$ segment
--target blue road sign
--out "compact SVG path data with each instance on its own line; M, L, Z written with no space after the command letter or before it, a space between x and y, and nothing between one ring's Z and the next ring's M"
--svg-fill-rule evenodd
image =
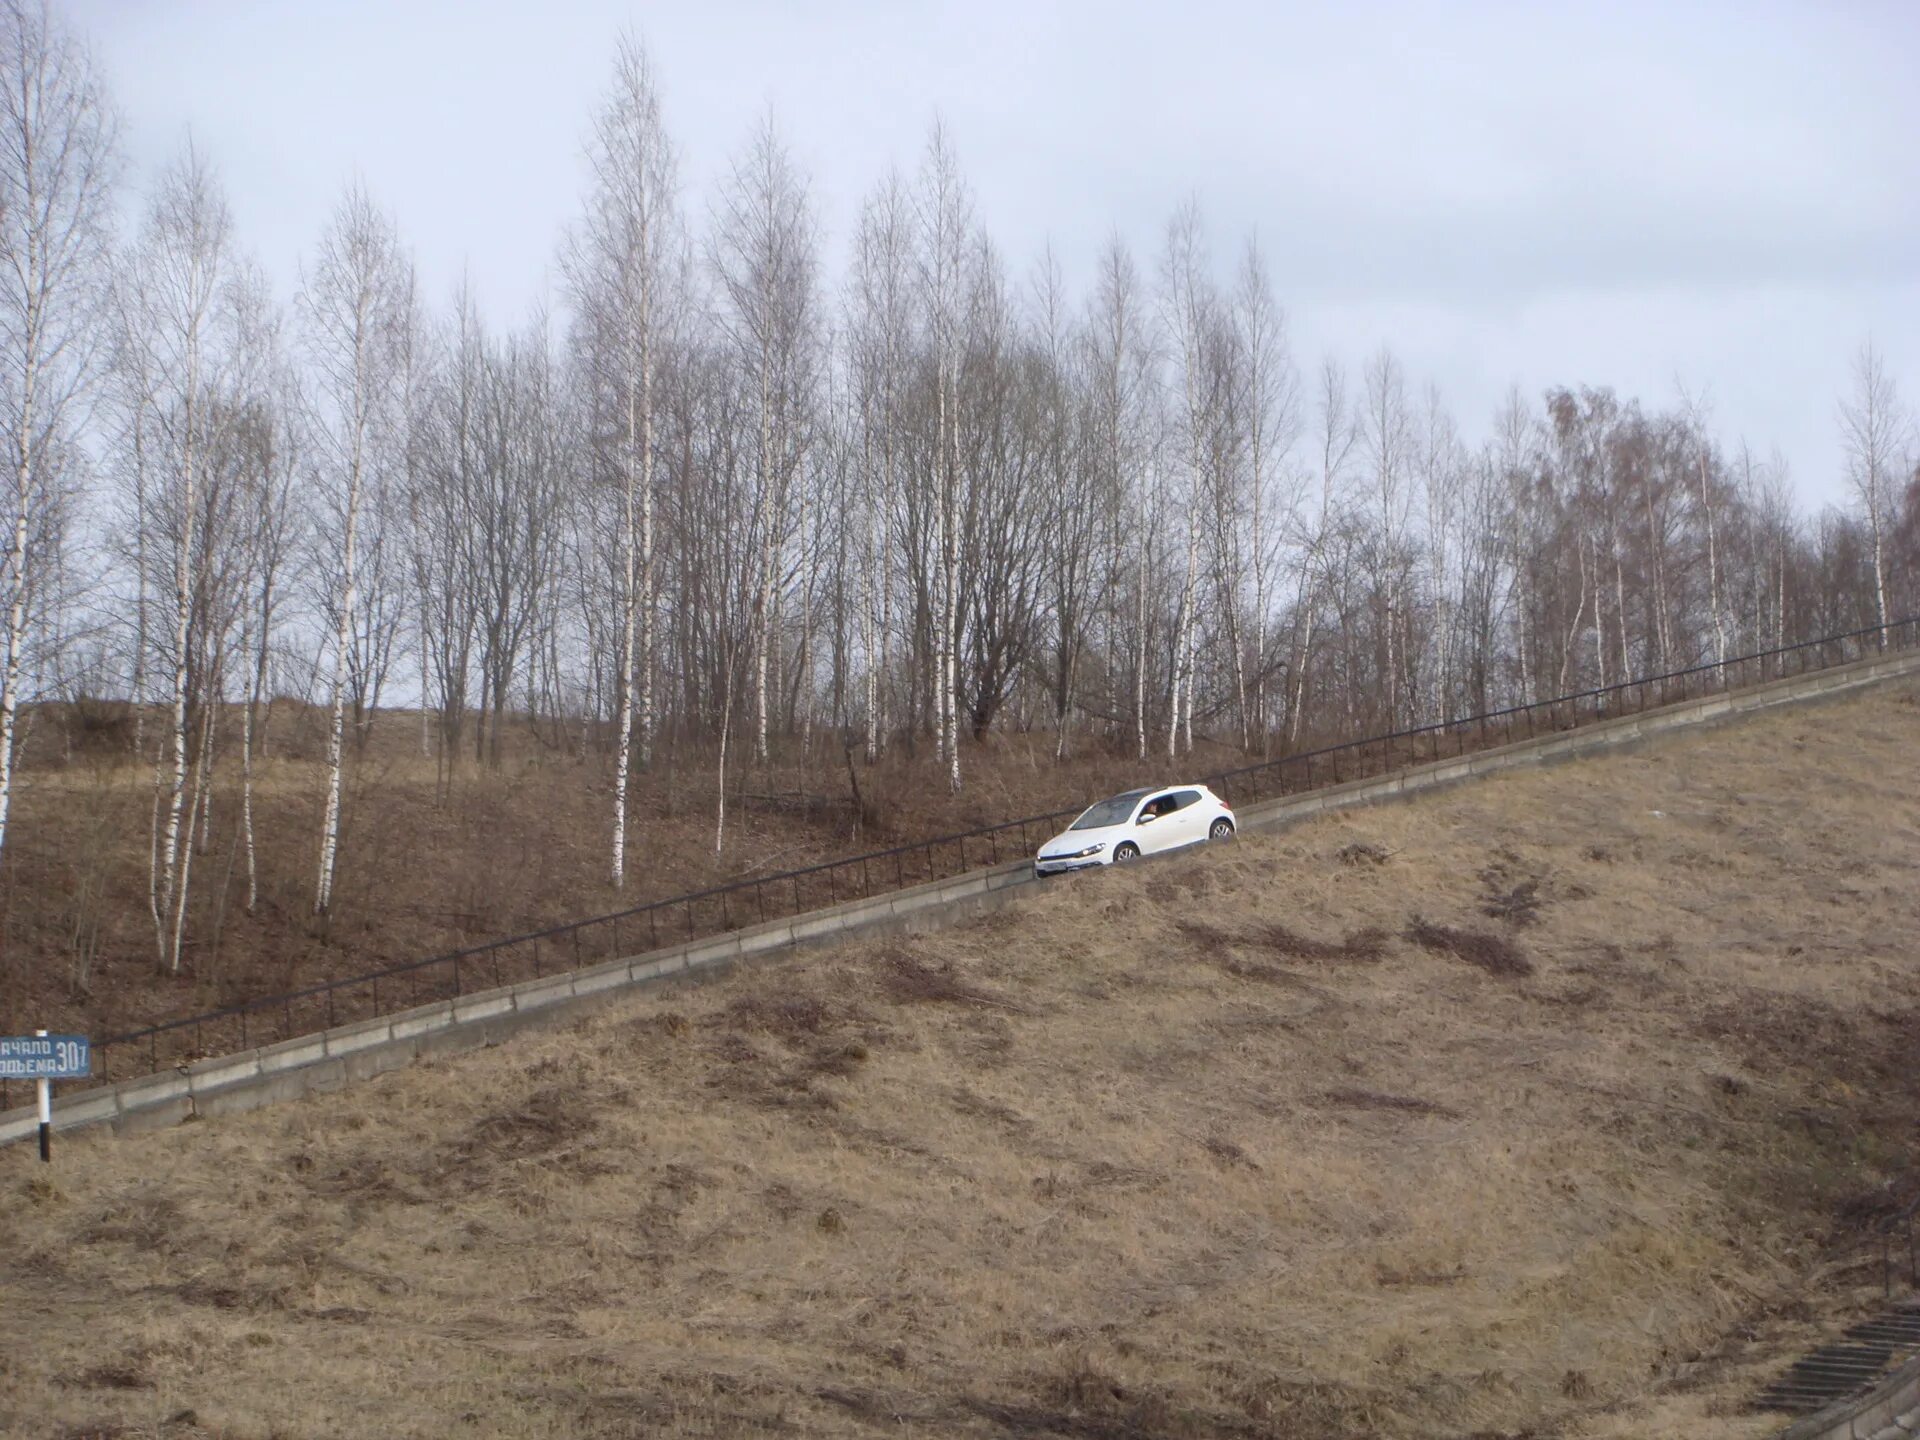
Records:
M87 1037L73 1035L0 1037L0 1079L21 1080L55 1080L83 1078L90 1074L90 1046Z

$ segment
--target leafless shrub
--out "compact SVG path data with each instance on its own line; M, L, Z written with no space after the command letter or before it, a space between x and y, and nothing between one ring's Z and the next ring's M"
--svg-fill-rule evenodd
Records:
M806 994L785 994L770 991L745 993L736 998L717 1019L719 1023L736 1030L761 1032L790 1040L797 1037L818 1035L837 1018L827 1004L817 996Z
M1344 846L1336 852L1336 859L1349 867L1383 867L1391 857L1391 852L1380 846L1369 842L1355 841Z
M1481 913L1491 918L1502 920L1520 929L1536 923L1543 903L1538 880L1529 879L1508 887L1489 886L1482 901Z
M1494 933L1468 930L1431 923L1415 916L1405 933L1405 939L1431 952L1448 954L1495 975L1522 977L1534 974L1534 965L1512 941Z
M1259 1171L1260 1166L1240 1145L1227 1137L1216 1134L1208 1137L1202 1143L1204 1149L1217 1160L1228 1166L1242 1166Z
M989 1006L1019 1011L1022 1007L962 978L950 961L937 966L930 965L903 951L894 951L883 957L880 966L883 984L888 998L899 1004L928 1003L948 1003Z
M1206 950L1222 950L1236 943L1237 937L1219 926L1210 923L1189 918L1183 918L1175 922L1176 931Z
M815 1052L807 1061L806 1068L811 1074L847 1078L858 1072L870 1058L870 1052L864 1043L854 1041L841 1045L829 1045Z
M156 1380L143 1368L124 1363L98 1365L81 1372L56 1375L55 1383L65 1388L106 1389L132 1390L153 1388Z
M1339 942L1320 941L1301 935L1278 923L1266 925L1259 936L1266 947L1280 954L1293 958L1332 961L1375 962L1384 956L1387 937L1385 930L1370 927L1351 932Z

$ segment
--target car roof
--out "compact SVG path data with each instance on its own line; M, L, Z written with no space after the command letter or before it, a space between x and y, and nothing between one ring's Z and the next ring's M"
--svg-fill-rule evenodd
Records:
M1105 803L1122 800L1136 800L1146 796L1171 791L1189 789L1199 791L1208 791L1208 787L1202 784L1178 782L1171 784L1134 789L1111 796L1108 801L1098 802Z

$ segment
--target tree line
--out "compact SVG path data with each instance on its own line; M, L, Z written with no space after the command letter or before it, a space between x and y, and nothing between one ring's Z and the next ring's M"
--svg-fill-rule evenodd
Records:
M1322 737L1401 728L1896 619L1920 609L1920 487L1913 427L1881 354L1864 345L1835 421L1854 505L1809 516L1796 507L1784 463L1720 441L1698 396L1651 408L1601 388L1511 395L1476 437L1387 349L1356 366L1294 357L1277 280L1254 239L1216 249L1196 204L1179 205L1150 252L1111 239L1079 294L1052 253L1016 265L979 222L952 135L936 121L914 169L881 177L853 217L843 272L829 275L809 181L770 116L757 123L701 208L690 200L647 51L623 39L585 133L590 185L557 248L565 307L501 328L469 289L424 296L394 218L357 185L343 195L285 307L235 234L212 160L191 145L146 187L139 223L115 232L122 171L113 109L84 47L42 8L0 5L0 391L13 463L4 569L7 646L0 709L0 847L23 717L35 701L102 695L133 702L135 754L155 777L149 902L159 963L179 968L195 838L211 826L215 775L234 777L251 905L253 776L273 695L305 698L328 717L312 903L331 906L345 771L371 726L413 724L440 773L498 763L511 726L588 760L607 793L608 880L632 876L631 777L665 745L699 750L715 767L714 847L724 847L729 774L793 754L875 761L894 748L958 791L972 744L999 726L1047 733L1057 757L1091 746L1170 763L1208 741L1259 757Z

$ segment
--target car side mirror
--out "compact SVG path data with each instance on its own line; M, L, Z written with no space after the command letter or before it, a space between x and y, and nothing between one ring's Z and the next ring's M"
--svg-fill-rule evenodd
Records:
M1153 812L1150 812L1141 814L1136 823L1143 825L1149 823L1157 818L1157 813Z

